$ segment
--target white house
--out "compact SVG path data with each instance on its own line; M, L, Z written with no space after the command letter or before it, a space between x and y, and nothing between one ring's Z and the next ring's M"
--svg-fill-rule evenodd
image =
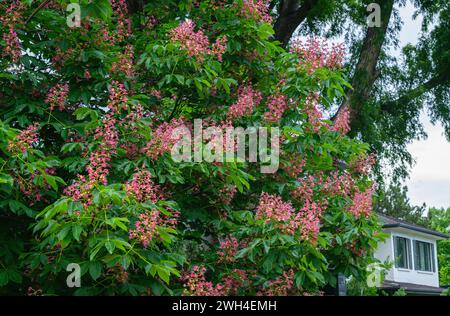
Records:
M400 288L404 288L408 294L432 295L440 294L443 289L439 287L439 270L437 258L437 245L436 241L449 238L449 236L436 231L391 217L379 214L381 222L383 223L383 230L388 236L384 243L379 244L378 248L375 253L375 257L383 262L387 260L393 263L392 268L388 271L383 284L381 288L387 290L395 290Z

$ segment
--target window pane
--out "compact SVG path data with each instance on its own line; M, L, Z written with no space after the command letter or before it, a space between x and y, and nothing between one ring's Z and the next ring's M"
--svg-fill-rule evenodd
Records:
M415 257L415 268L416 270L425 271L430 271L430 272L435 270L434 265L434 254L433 245L430 243L418 241L415 241Z
M410 259L411 252L409 239L401 237L395 237L394 240L395 263L395 266L399 268L404 268L408 269L411 268L411 257Z

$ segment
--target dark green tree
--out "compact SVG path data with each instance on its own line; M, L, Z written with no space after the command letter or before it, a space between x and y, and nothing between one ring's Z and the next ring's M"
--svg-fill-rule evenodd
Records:
M450 285L450 239L438 241L438 249L439 271L439 277L440 285L443 286ZM450 208L445 209L443 208L440 209L436 208L430 208L428 212L428 218L431 228L446 234L449 234L450 230Z
M417 206L411 205L410 201L407 195L408 190L406 186L401 186L392 184L388 187L383 189L383 188L378 191L378 196L374 208L377 212L413 223L420 225L426 225L427 221L424 215L426 209L426 205Z

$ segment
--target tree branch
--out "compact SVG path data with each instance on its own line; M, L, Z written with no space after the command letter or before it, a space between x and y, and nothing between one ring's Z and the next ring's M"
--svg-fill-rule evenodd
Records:
M389 113L394 113L395 106L401 104L406 104L417 98L421 96L425 93L436 87L442 83L443 76L439 75L432 78L426 82L418 86L403 93L401 96L394 100L390 100L381 104L380 107L381 111Z
M32 13L27 19L25 22L25 24L28 24L29 21L44 7L49 4L52 0L46 0L42 2Z
M288 44L290 39L297 28L307 17L313 8L318 2L320 0L305 0L301 5L299 0L283 0L280 4L280 10L278 18L274 24L275 34L275 39L281 42L283 47L286 47Z

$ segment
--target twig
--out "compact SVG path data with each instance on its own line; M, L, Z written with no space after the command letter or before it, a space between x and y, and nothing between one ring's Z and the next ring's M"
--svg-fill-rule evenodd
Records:
M25 22L25 24L28 24L29 21L44 7L52 1L53 0L46 0L42 2L33 12L28 18Z

